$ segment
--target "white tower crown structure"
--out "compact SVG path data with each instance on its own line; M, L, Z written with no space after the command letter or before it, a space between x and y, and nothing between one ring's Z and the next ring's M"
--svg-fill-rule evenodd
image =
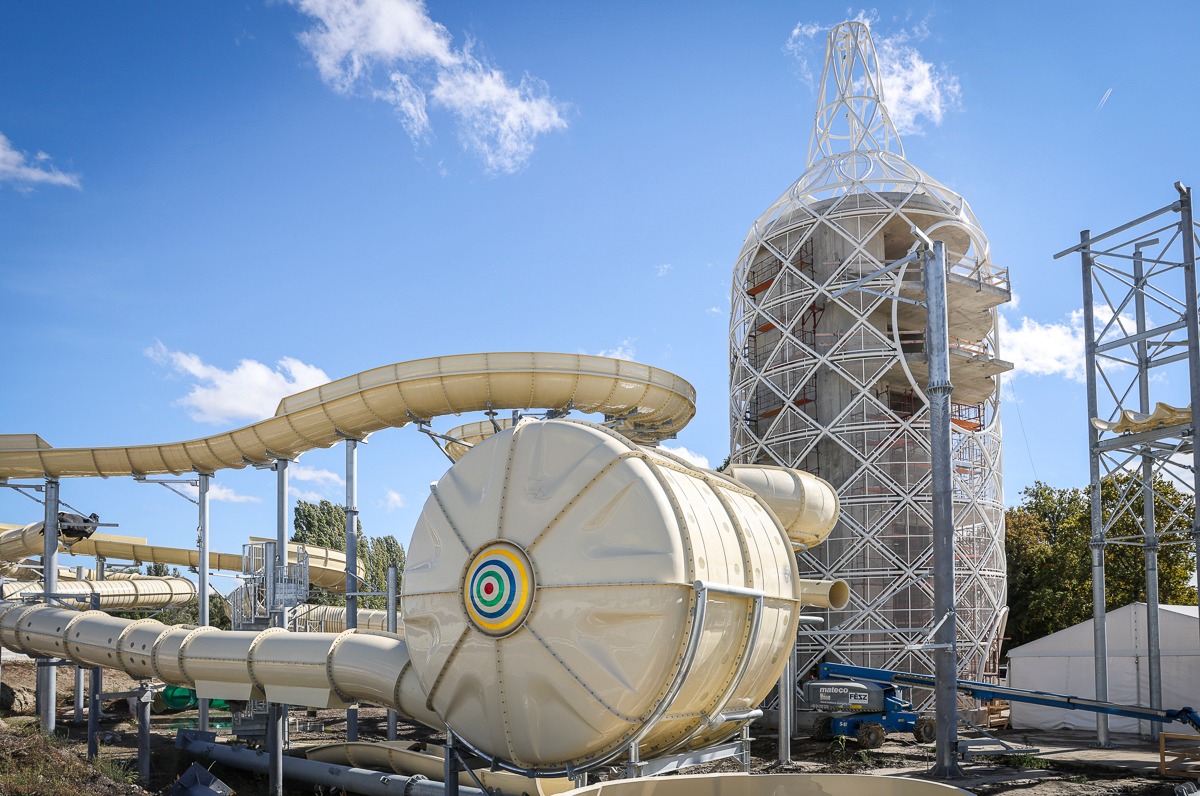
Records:
M825 545L800 555L801 570L848 579L855 595L844 611L831 611L826 631L802 631L797 672L804 673L822 659L931 673L933 652L921 649L934 628L929 420L926 384L924 289L920 267L902 267L833 296L908 254L916 241L912 228L945 243L948 268L949 327L952 375L956 592L960 674L979 680L996 662L1006 614L1006 597L998 376L1012 367L997 357L997 307L1011 298L1007 271L991 264L987 239L964 199L908 162L886 107L869 28L861 22L844 22L831 30L806 171L751 227L734 269L730 336L731 462L776 464L811 471L834 485L842 502L842 519Z

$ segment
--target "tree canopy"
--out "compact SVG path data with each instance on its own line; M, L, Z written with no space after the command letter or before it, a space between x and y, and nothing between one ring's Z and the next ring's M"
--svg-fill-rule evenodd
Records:
M1092 618L1091 534L1090 503L1086 489L1057 489L1039 481L1022 491L1023 503L1006 511L1007 533L1005 543L1008 572L1009 614L1005 650ZM1135 540L1135 544L1105 544L1106 611L1146 599L1145 562L1143 547ZM1159 599L1161 604L1196 604L1197 594L1190 581L1195 569L1193 544L1161 544L1158 551ZM1108 539L1141 536L1142 497L1139 492L1129 495L1130 475L1106 479L1101 486L1102 513L1106 523L1112 521ZM1193 497L1180 491L1172 480L1155 479L1155 530L1164 542L1186 540L1194 505Z
M325 500L315 503L298 500L294 512L292 541L344 551L346 540L345 533L346 515L344 506ZM363 533L361 519L357 523L357 556L366 582L358 591L384 591L386 587L386 570L393 563L397 568L399 585L406 559L404 548L394 536L368 537ZM311 587L309 602L344 605L344 595L330 593L318 587ZM359 607L382 609L386 607L386 596L360 597Z

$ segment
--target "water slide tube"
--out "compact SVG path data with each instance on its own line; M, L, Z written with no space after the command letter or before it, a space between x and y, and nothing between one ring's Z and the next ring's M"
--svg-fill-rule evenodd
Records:
M114 476L207 473L294 458L308 450L336 445L347 437L360 438L385 427L401 427L413 421L472 411L540 408L605 414L616 430L644 443L670 438L687 424L695 412L695 388L674 374L642 364L596 356L553 353L486 353L439 357L399 363L359 373L282 399L273 417L236 430L183 442L123 447L53 448L33 434L0 436L0 478L32 478L82 476Z
M636 443L671 436L694 412L691 387L677 377L627 362L572 355L509 354L443 358L377 369L283 400L275 418L235 432L188 443L130 448L0 450L0 477L201 471L259 461L448 411L543 407L605 412L609 425L554 419L510 428L476 445L433 487L413 536L403 594L405 638L378 632L292 633L279 629L256 632L166 626L155 620L122 620L97 611L74 612L47 605L0 604L0 644L29 654L64 658L85 666L117 666L131 675L194 688L202 698L249 699L331 708L362 700L388 705L432 727L450 725L466 744L497 766L539 776L582 770L615 759L636 743L643 756L704 746L739 731L780 676L803 605L842 607L848 598L846 583L799 580L790 537L770 504L748 486Z

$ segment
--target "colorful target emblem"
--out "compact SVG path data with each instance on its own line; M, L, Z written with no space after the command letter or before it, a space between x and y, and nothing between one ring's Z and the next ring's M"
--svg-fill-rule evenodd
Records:
M464 602L468 615L475 626L488 635L501 636L509 634L521 626L531 606L535 587L533 569L524 551L509 542L492 542L476 552L467 567L464 580Z

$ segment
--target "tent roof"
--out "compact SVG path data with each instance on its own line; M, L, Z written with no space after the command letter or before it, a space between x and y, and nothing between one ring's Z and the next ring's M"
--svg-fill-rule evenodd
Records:
M1109 611L1106 616L1106 629L1108 652L1110 656L1146 654L1146 603L1137 602ZM1093 620L1089 619L1057 632L1012 649L1008 653L1009 658L1038 657L1093 656ZM1200 631L1197 627L1199 610L1197 606L1160 605L1159 619L1160 625L1161 651L1168 654L1200 654Z

